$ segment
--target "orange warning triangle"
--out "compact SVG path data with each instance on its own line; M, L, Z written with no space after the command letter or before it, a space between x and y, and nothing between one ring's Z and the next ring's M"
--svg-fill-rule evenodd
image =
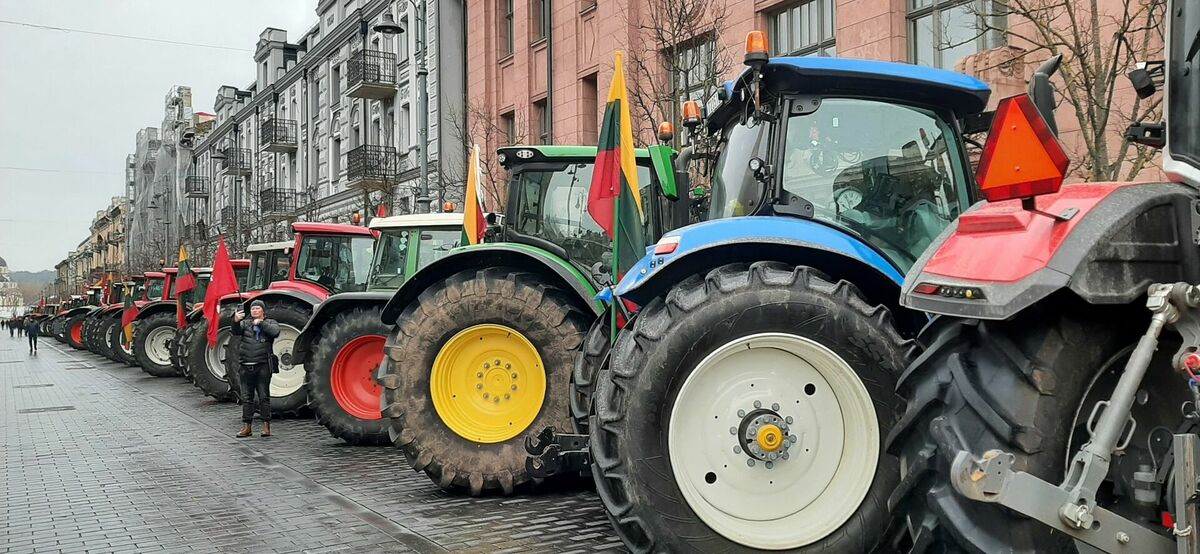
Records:
M1060 187L1070 163L1055 135L1051 132L1027 95L1023 95L1002 99L997 108L977 173L977 182L985 197L990 201L1029 197L1056 192Z

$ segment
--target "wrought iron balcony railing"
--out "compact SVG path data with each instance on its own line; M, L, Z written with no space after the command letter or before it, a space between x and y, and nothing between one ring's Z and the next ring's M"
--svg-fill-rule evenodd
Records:
M222 152L225 157L221 162L221 168L228 173L240 175L250 174L252 167L252 154L251 150L242 148L234 148L230 147L223 150Z
M397 183L399 163L399 157L394 146L365 145L351 150L347 154L347 172L348 186L354 188L383 190Z
M347 78L347 95L351 97L377 99L391 98L396 92L396 58L394 54L375 50L364 49L353 53L348 61Z
M259 141L261 149L273 152L291 152L296 150L298 145L297 122L294 120L271 117L261 121L259 129Z
M184 183L184 193L186 198L206 198L211 194L210 186L210 182L209 178L200 176L186 176Z
M263 218L270 219L288 218L294 216L298 208L298 201L299 195L297 191L277 188L269 188L261 191L259 195L259 205Z

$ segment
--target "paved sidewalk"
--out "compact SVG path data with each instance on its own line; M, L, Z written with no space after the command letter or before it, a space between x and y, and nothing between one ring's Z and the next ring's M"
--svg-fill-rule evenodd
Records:
M181 378L160 379L43 337L39 355L28 356L24 339L0 339L0 552L355 552L602 552L622 550L594 493L586 490L542 490L521 496L473 498L443 493L422 474L413 473L399 452L389 447L348 447L311 420L284 420L273 424L274 438L234 439L240 413L238 406L213 402Z

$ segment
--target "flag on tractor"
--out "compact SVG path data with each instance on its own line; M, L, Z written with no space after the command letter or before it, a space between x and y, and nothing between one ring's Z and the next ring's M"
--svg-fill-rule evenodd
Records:
M387 206L386 204L381 204L377 207L376 214L377 218L387 217L388 213Z
M46 304L46 299L44 295L42 295L40 301L39 300L38 311L39 313L44 311Z
M646 246L642 220L642 210L637 173L633 134L623 67L623 52L617 51L615 62L615 70L608 97L598 141L597 155L588 200L587 211L613 241L613 276L615 282L644 255Z
M486 221L482 201L482 196L480 188L482 184L482 176L479 147L476 143L472 149L467 171L467 180L465 190L463 233L461 244L478 244L482 242L486 229Z
M231 264L223 236L221 235L214 263L212 275L206 291L203 307L204 316L208 322L207 335L207 341L210 348L215 346L220 323L220 310L219 301L221 297L238 292L238 285L236 275Z
M133 337L134 323L140 311L134 302L133 295L127 285L124 297L124 306L121 318L121 326L124 334L125 344L131 343Z
M197 288L197 277L190 267L189 260L189 256L185 246L181 245L179 249L179 254L177 280L175 286L177 325L178 330L186 326L186 314L187 304L185 298L185 294Z

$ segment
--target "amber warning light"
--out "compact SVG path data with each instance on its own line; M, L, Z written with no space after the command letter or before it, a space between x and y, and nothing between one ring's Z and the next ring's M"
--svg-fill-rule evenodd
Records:
M746 46L744 60L745 64L753 66L763 64L769 59L767 39L765 32L757 30L748 32L746 40Z
M977 171L977 182L985 198L991 202L1053 193L1059 190L1069 165L1069 161L1058 141L1039 114L1027 94L1003 99L999 102Z

